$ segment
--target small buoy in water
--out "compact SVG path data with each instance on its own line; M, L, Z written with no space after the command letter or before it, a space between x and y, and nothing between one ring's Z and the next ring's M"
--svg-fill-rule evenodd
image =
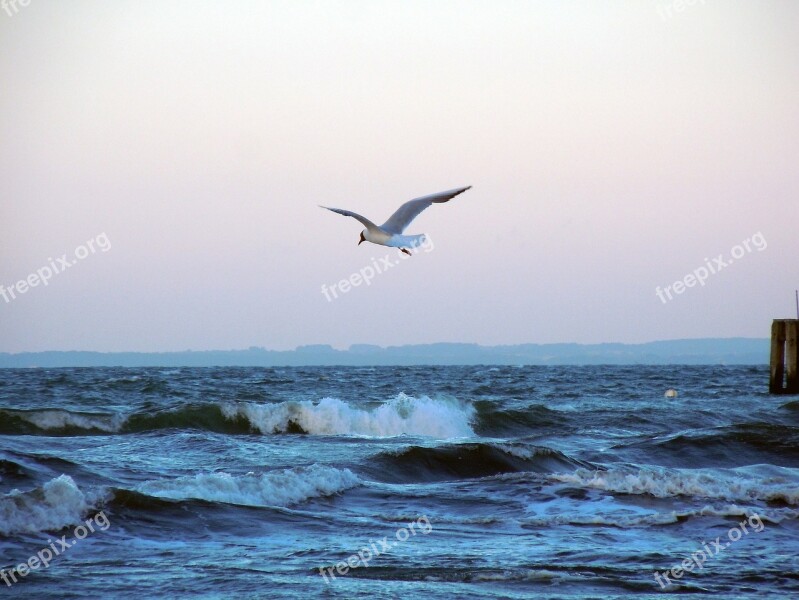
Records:
M678 396L678 393L676 389L670 388L665 393L665 397L670 398L674 398Z

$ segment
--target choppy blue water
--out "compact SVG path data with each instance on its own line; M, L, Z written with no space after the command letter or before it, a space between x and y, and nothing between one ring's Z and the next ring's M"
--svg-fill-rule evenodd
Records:
M569 598L658 597L675 590L716 597L797 597L799 584L799 399L768 396L765 367L635 367L519 367L104 369L0 370L0 569L0 596L21 598L148 597L239 598ZM678 389L677 398L664 398L667 388Z

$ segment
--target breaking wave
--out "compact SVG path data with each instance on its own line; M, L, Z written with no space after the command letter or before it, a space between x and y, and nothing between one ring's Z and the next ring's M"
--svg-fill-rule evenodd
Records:
M136 488L137 492L158 498L177 500L199 500L248 506L284 507L303 502L313 498L337 494L360 484L359 478L348 469L340 469L315 464L315 465L259 474L233 475L223 472L206 473L172 479L164 479L145 482Z
M72 435L84 433L106 434L120 431L125 421L125 417L121 415L112 413L92 413L71 411L59 409L20 410L8 409L0 409L0 434L34 434L43 432L60 433L64 435Z
M617 493L647 495L662 498L682 496L715 499L729 501L755 501L782 502L789 505L799 504L799 483L784 477L756 478L734 471L729 471L727 476L720 476L717 471L712 473L696 471L647 468L634 471L612 469L605 471L595 471L584 469L579 469L571 473L559 473L550 476L552 480L587 488L592 488Z
M594 467L589 463L574 459L556 450L544 447L521 444L467 443L435 447L410 446L397 451L382 452L372 459L368 468L378 480L395 482L416 482L453 480L465 478L479 478L510 473L549 473L563 471L572 471L580 467Z
M333 398L325 398L316 403L310 401L288 402L273 404L257 404L245 403L224 405L221 410L227 419L246 418L253 428L265 434L288 432L301 432L317 435L358 435L380 437L388 437L406 434L442 438L470 437L474 435L471 423L475 415L475 409L469 405L442 400L434 400L424 396L417 398L402 394L371 410L354 407L346 402Z
M14 490L0 498L0 534L7 535L15 533L32 533L42 531L57 531L70 525L78 524L92 506L92 502L78 487L70 476L62 475L45 483L42 487L26 492Z
M357 435L379 437L406 435L428 436L442 439L475 436L471 424L477 414L473 406L455 401L435 400L425 396L416 398L402 393L372 409L359 408L337 398L325 398L319 401L288 401L274 404L240 403L210 403L187 405L175 409L152 412L139 412L126 415L111 413L87 413L56 409L21 410L0 409L0 434L21 435L104 435L118 433L131 433L169 429L196 429L232 434L259 432L265 434L290 433L305 433L315 435Z

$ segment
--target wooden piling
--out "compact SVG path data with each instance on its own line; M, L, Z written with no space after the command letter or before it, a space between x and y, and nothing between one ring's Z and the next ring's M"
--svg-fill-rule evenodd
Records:
M771 343L769 392L773 394L799 394L799 319L775 319L772 324Z
M799 353L797 349L797 345L799 341L799 320L791 320L786 323L786 387L785 392L791 394L799 394Z

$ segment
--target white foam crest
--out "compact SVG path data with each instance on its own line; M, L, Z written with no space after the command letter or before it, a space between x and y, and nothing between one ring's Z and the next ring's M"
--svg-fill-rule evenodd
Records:
M652 468L635 471L610 470L606 471L579 469L572 473L550 475L551 479L566 483L618 493L637 494L646 494L661 498L681 496L710 498L731 501L781 501L791 504L799 504L799 486L767 479L759 480L740 473L725 476L698 471L678 471Z
M689 518L714 516L723 517L749 517L756 514L762 521L776 523L799 518L799 513L795 510L786 508L772 509L756 509L743 507L733 503L719 506L707 505L699 509L661 512L649 512L638 514L624 514L620 512L604 514L594 514L590 515L580 512L567 512L527 518L522 522L528 525L541 526L564 525L594 525L624 528L646 527L673 524ZM608 510L609 506L600 506L599 510ZM626 506L622 509L628 513L630 508ZM597 510L596 506L591 510Z
M139 381L141 377L137 375L132 375L134 376L112 377L109 378L105 381L108 383L130 382L131 383ZM166 372L171 374L172 372L176 373L179 371Z
M500 571L485 571L473 573L471 577L472 581L495 582L526 581L562 581L568 577L561 573L545 569L522 569L520 570L512 569Z
M543 447L527 447L504 444L496 443L498 444L493 444L496 448L509 455L526 460L531 460L539 456L557 456L558 452L549 448Z
M42 531L57 531L69 525L78 524L82 516L90 509L90 502L70 476L64 474L44 484L42 488L27 492L22 492L16 489L0 498L0 533L7 535L14 533L30 533Z
M146 482L137 487L137 491L153 496L177 500L197 499L215 502L252 506L275 506L284 507L302 502L315 497L328 496L347 490L360 484L359 478L348 469L342 469L314 464L309 467L301 467L259 474L234 475L224 472L205 473L168 480L156 480Z
M15 412L16 415L31 423L40 429L47 430L54 430L74 427L86 430L94 429L111 433L119 431L125 422L125 417L118 415L103 415L76 413L59 409L48 409L25 412L23 411Z
M784 508L760 508L742 507L735 504L731 504L718 507L709 505L704 507L699 511L695 511L692 515L705 516L719 516L723 517L734 516L740 516L749 517L755 514L759 516L762 521L776 523L780 523L787 520L795 520L799 518L799 513L796 509Z
M246 417L255 429L267 434L287 431L292 422L309 434L324 435L358 435L378 437L389 437L405 434L434 437L442 439L475 436L471 424L476 412L472 406L444 400L434 400L426 396L417 398L401 393L373 410L360 409L336 398L325 398L316 403L310 401L286 402L275 404L261 404L243 403L222 405L222 411L227 419Z
M524 524L542 527L547 527L555 525L592 525L625 528L630 528L657 525L666 525L678 522L678 516L676 512L656 513L632 516L626 515L595 515L589 516L581 514L574 514L550 515L525 519Z

